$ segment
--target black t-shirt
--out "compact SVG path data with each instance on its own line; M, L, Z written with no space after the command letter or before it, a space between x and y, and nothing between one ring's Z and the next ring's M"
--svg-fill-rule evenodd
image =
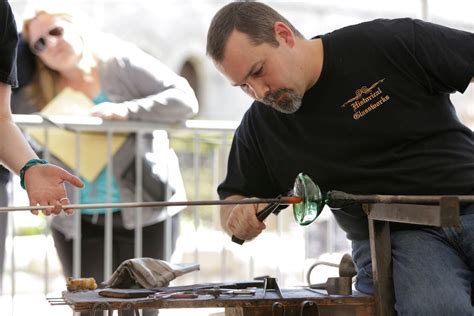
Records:
M295 114L283 114L257 102L249 108L235 134L229 158L227 177L217 190L221 198L236 194L247 196L273 197L292 188L297 173L303 172L311 176L323 191L338 190L358 194L467 194L474 191L474 140L472 131L459 121L449 97L450 93L457 91L464 92L474 74L474 34L412 19L378 20L347 27L322 36L324 51L324 61L320 80L304 95L302 107ZM363 239L368 237L367 220L359 205L333 211L335 217L350 239Z
M7 0L0 0L0 82L6 83L14 87L18 87L17 75L16 60L18 37L15 20L9 4Z

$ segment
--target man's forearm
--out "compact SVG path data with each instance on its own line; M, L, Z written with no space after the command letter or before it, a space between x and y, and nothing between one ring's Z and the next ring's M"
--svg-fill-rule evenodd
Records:
M1 161L12 171L18 174L20 170L28 160L37 158L37 156L31 148L17 126L12 122L6 121L0 119L0 134L2 137L2 143L0 146L0 153Z
M9 85L4 84L0 84L0 135L1 139L0 146L0 160L10 169L17 174L27 161L34 158L38 157L31 148L19 129L13 121L10 108L10 103L11 89Z

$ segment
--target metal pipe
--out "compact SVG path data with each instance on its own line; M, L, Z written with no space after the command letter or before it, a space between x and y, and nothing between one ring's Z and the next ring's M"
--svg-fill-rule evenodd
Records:
M62 205L62 208L82 209L89 208L87 209L104 208L126 208L149 207L185 206L194 206L217 205L227 205L250 204L277 203L286 205L300 203L302 198L294 196L285 196L278 198L270 198L264 199L258 198L238 200L213 200L191 201L176 201L172 202L166 201L142 202L111 203L81 204L76 204ZM51 209L55 207L54 205L45 205L43 206L26 206L4 207L0 207L0 212L36 210Z
M140 131L135 134L136 157L135 162L135 173L136 177L135 186L135 201L138 203L143 201L143 160L144 156L143 143L144 134ZM135 217L134 244L134 254L135 258L139 258L143 256L143 212L142 208L137 208L134 213Z
M103 268L104 274L104 279L108 279L111 275L113 271L113 219L112 208L106 208L105 218L104 235L104 264ZM108 129L107 134L107 149L106 153L107 155L106 178L106 197L107 201L111 201L112 199L113 157L112 145L113 137L113 131Z
M474 203L474 195L363 195L349 194L344 192L338 191L329 191L327 194L327 201L330 206L333 206L334 203L343 202L370 203L387 203L394 204L392 203L409 204L439 204L441 197L450 197L450 196L458 198L460 203Z
M75 212L73 220L74 229L73 246L73 276L78 279L81 275L81 271L82 267L81 265L82 251L82 223L81 212ZM81 132L76 130L75 135L75 157L76 167L75 174L80 176L81 166ZM75 187L73 190L73 201L77 204L80 200L80 193L79 188Z
M200 145L201 147L200 135L196 132L193 142L193 179L194 199L199 199L200 179L200 166L201 162L200 155ZM196 207L193 207L192 210L193 223L195 236L198 236L198 232L200 225L200 219L198 215L198 211ZM199 243L198 238L194 238L194 246L193 257L195 262L200 262L199 258L198 243ZM199 274L194 272L194 283L198 283L199 279Z

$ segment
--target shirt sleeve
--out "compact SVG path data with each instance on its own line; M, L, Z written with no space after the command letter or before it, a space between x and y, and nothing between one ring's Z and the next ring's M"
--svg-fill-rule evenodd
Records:
M14 87L18 87L17 75L16 60L18 37L15 20L9 3L5 0L0 0L0 76L0 81Z
M247 165L247 159L241 159L248 156L250 152L238 137L236 132L233 139L231 149L229 154L228 163L227 174L225 179L219 186L217 190L220 198L224 199L232 195L250 196L249 190L245 188L246 180L244 176Z
M271 182L269 174L266 171L267 169L259 152L259 148L257 140L252 135L252 125L249 121L249 113L246 113L241 123L234 136L228 160L227 173L225 180L220 184L217 190L220 198L224 199L232 195L241 195L247 197L271 198L276 196L278 191Z
M415 57L423 67L428 75L428 79L432 88L434 93L453 92L464 92L474 76L474 33L459 30L419 20L413 20L413 43Z

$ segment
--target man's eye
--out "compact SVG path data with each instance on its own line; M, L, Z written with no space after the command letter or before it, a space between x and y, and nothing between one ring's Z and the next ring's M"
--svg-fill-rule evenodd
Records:
M253 73L253 76L260 76L263 72L263 67L260 67L257 71Z
M249 92L250 90L248 84L241 84L240 87L244 92Z

